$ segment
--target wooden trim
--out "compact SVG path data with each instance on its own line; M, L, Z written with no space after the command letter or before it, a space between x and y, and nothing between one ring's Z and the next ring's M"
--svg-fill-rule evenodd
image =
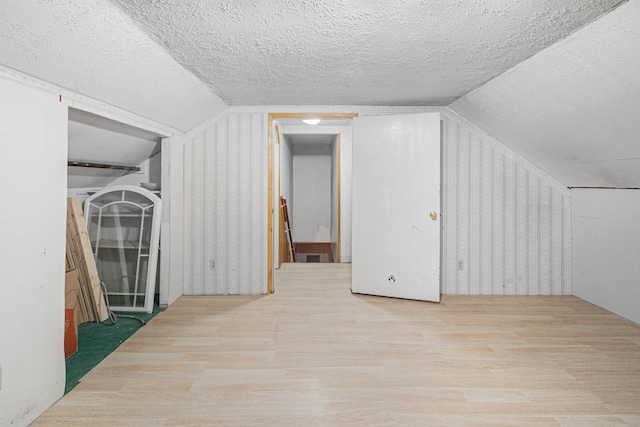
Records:
M337 160L336 158L337 166L337 219L338 223L337 250L336 258L335 262L340 263L341 261L341 153L341 134L337 134L337 138L336 142L337 146Z
M273 281L274 270L273 263L273 231L274 210L273 199L274 195L273 182L273 125L274 119L283 118L306 118L310 117L319 118L351 118L358 117L359 113L268 113L268 214L267 218L268 222L267 227L268 228L267 249L268 266L267 279L267 293L270 294L274 292ZM281 190L278 187L278 192Z
M267 227L268 231L267 246L268 244L267 253L268 262L267 279L267 293L269 294L273 293L273 276L274 272L273 259L273 160L272 156L273 144L273 117L270 113L268 116L268 204Z

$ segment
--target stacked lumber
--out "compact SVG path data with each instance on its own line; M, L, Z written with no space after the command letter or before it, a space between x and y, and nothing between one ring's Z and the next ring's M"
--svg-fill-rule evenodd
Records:
M67 261L67 269L77 268L79 272L79 288L78 305L80 309L80 322L102 322L108 318L107 309L103 298L103 294L93 253L80 201L75 198L67 198L67 245L66 249Z

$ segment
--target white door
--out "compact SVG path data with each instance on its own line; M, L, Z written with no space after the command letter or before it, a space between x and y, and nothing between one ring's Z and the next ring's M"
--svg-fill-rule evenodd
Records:
M440 115L436 113L419 114L357 117L353 121L352 292L358 293L439 302L440 295Z

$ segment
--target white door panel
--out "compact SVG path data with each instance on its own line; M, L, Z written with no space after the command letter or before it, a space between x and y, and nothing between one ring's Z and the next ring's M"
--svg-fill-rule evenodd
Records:
M420 114L358 117L353 120L353 207L352 262L352 291L356 293L433 301L440 301L440 115L436 113ZM436 214L435 220L430 217L431 212Z

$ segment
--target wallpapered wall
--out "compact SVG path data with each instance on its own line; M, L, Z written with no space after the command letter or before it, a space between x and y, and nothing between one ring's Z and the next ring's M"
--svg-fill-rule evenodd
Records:
M267 224L268 112L357 112L363 115L396 113L441 112L443 121L442 176L442 294L535 295L542 294L571 295L571 250L569 190L494 139L446 108L337 107L291 107L287 108L235 107L226 109L188 133L185 138L184 193L184 295L228 294L262 294L267 290ZM343 180L342 185L350 185L350 180Z

